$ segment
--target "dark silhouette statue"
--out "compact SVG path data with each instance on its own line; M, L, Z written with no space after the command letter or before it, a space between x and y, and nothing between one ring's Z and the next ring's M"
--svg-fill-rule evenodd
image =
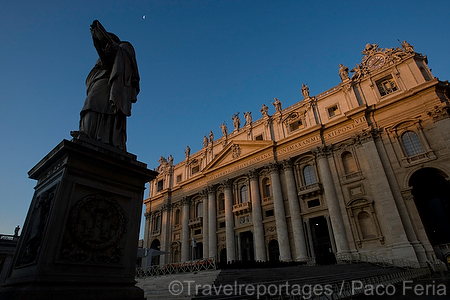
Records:
M80 114L79 134L126 151L126 142L127 138L126 127L126 118L131 115L131 105L137 101L137 95L139 92L139 74L133 46L128 42L122 41L114 34L106 31L99 21L95 20L90 28L94 46L96 48L99 58L86 79L87 95L85 102Z

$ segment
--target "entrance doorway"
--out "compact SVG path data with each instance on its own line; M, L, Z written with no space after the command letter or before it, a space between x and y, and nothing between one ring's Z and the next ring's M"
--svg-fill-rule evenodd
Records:
M279 262L280 258L279 245L277 240L271 240L268 245L269 257L269 261L275 263L275 262Z
M157 239L155 239L151 244L150 249L160 250L160 241ZM159 265L160 263L160 255L156 255L151 257L151 265Z
M322 216L310 219L312 237L316 263L322 265L333 264L337 263L336 262L335 256L332 250L332 247L326 219Z
M434 246L441 244L446 244L450 243L450 185L446 180L447 175L433 168L424 168L414 173L409 181L409 185L412 186L412 192L416 206L430 242Z
M241 261L244 262L249 262L254 260L254 256L253 237L253 233L250 231L245 231L247 232L243 232L240 234L241 252Z
M227 262L227 252L226 248L222 248L220 251L219 260L220 264L226 264Z

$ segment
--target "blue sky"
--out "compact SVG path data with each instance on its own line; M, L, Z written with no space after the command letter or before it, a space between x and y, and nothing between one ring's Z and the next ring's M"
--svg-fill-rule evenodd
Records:
M136 155L152 169L157 167L159 157L173 155L175 164L184 159L184 150L188 144L193 153L201 149L203 136L213 131L217 140L222 135L219 126L224 120L231 127L231 115L240 112L241 121L246 110L252 112L254 121L261 117L259 111L263 103L269 106L269 115L275 111L270 103L275 96L287 107L301 100L301 85L307 83L312 97L339 84L338 70L340 62L350 68L361 62L364 45L377 42L381 48L398 47L399 41L407 40L419 52L427 55L433 75L442 80L450 79L449 0L409 1L151 1L27 1L17 0L0 2L0 97L2 106L0 117L0 233L12 234L16 225L22 226L37 182L28 178L27 172L63 139L71 139L70 131L78 129L79 114L85 99L85 79L97 58L88 27L97 18L107 30L132 43L135 48L141 79L141 92L128 120L128 151Z

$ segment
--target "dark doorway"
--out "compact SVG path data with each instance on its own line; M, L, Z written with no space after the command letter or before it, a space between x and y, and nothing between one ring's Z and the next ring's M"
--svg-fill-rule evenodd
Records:
M445 244L450 243L450 186L446 179L446 175L435 169L431 168L424 168L414 173L411 178L409 183L412 188L412 193L414 197L415 203L430 242L433 245Z
M253 233L250 231L245 231L247 232L243 232L240 234L241 250L241 258L242 262L249 262L254 260L254 256L253 237Z
M192 259L192 260L205 259L203 256L203 246L202 242L201 242L194 244L196 245L193 249L192 254L193 252Z
M279 245L277 240L271 240L268 245L269 255L269 261L272 262L279 262L280 258Z
M333 252L330 238L326 219L322 216L310 219L312 237L314 250L316 259L316 263L320 265L335 264L336 262L335 256Z
M227 262L227 252L226 248L222 248L220 252L220 257L219 255L220 263L222 264L226 264Z
M160 241L157 239L155 239L151 244L150 249L160 250ZM160 255L156 255L158 256L152 256L151 259L151 265L159 265L160 261Z

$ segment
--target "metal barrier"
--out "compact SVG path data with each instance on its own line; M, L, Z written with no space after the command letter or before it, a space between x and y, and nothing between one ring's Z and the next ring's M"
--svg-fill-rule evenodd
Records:
M404 259L400 258L391 258L375 256L360 254L339 254L341 255L336 255L336 259L338 263L360 263L362 262L367 263L371 263L381 267L390 267L411 268L420 268L420 264L417 262Z
M185 262L183 263L175 263L167 264L163 266L158 265L154 265L146 268L136 268L136 278L143 278L153 276L159 276L171 274L186 273L190 273L205 270L216 270L217 268L216 260L214 258L205 259Z

